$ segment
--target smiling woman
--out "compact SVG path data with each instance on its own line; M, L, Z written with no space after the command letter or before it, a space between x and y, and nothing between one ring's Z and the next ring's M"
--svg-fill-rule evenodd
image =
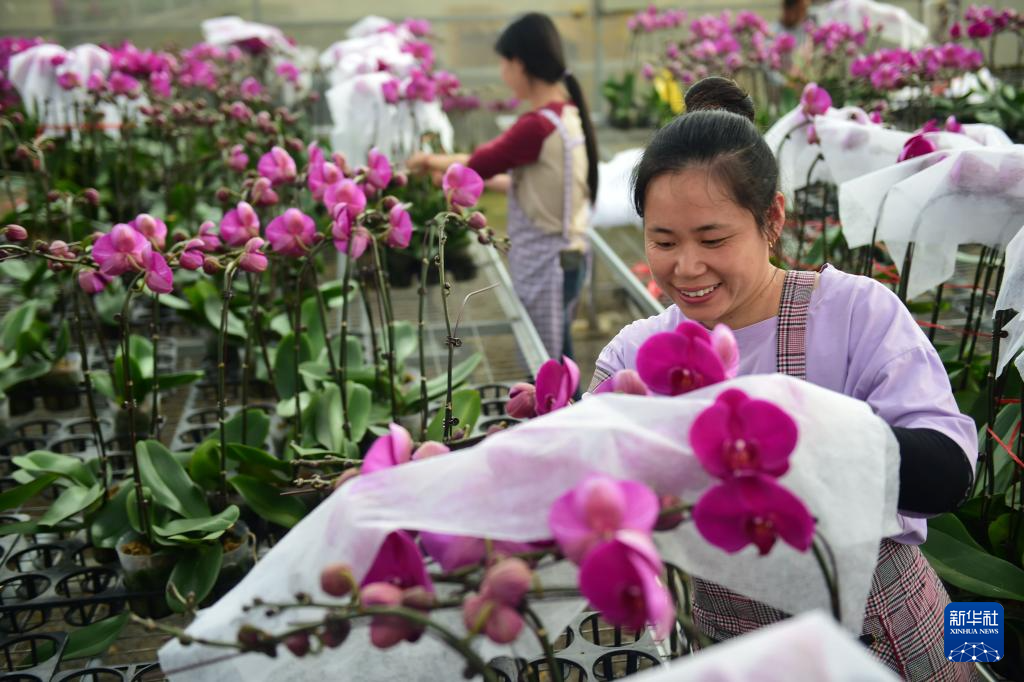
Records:
M648 360L676 365L682 357L689 365L673 375L692 389L695 354L686 344L697 323L709 329L721 323L732 327L739 353L738 375L783 372L866 402L890 426L900 446L899 519L902 532L882 542L862 636L876 656L907 680L968 680L970 669L949 664L943 656L941 630L926 624L940 622L949 595L917 547L926 537L925 517L955 508L970 488L978 447L973 420L960 414L939 356L894 293L872 279L845 274L826 264L818 273L780 270L769 261L785 217L784 197L778 190L778 170L773 155L751 121L748 97L731 81L716 79L696 84L687 95L688 112L656 133L634 173L634 205L644 221L645 250L652 276L675 303L660 315L627 325L600 354L591 390L604 393L606 379L634 369L644 376ZM694 620L704 633L715 640L730 638L787 616L705 580L695 579Z

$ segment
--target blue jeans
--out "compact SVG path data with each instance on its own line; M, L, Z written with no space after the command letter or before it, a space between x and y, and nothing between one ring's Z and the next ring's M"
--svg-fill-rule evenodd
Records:
M580 293L586 277L587 271L586 261L582 260L579 268L569 269L563 269L563 300L564 306L563 329L563 345L562 354L574 359L571 332L571 327Z

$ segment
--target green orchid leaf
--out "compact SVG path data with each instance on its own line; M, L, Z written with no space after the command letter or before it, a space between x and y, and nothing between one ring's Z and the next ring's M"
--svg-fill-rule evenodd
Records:
M468 437L481 413L481 395L476 389L462 389L452 393L452 416L458 420L457 424L451 429L453 434L459 431L463 432L464 437ZM437 412L427 428L427 436L428 440L443 441L443 424L445 413L443 408Z
M242 497L250 508L260 516L269 521L285 527L290 528L299 522L307 512L306 507L298 497L282 495L280 489L257 478L241 474L230 478L229 482Z
M211 513L202 490L189 477L186 471L168 449L156 440L146 440L135 444L140 476L144 485L150 489L154 498L157 503L183 516L190 518L205 517Z
M197 605L207 597L213 588L221 569L223 558L223 547L220 542L199 546L181 555L170 575L166 591L166 600L169 607L176 613L183 613L187 606L179 600L177 594Z
M21 456L13 457L11 462L24 470L34 473L53 473L65 477L82 486L89 487L98 482L92 470L81 460L75 457L45 451L37 450Z

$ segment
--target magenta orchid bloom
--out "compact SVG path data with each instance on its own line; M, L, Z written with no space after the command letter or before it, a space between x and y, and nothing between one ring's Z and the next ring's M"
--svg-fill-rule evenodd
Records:
M307 181L307 185L316 201L322 201L327 187L338 183L345 178L342 172L333 162L323 162L316 165L310 165Z
M413 452L413 440L406 428L391 422L388 434L377 438L371 446L363 460L361 471L363 475L389 468L412 461L416 461L448 452L449 448L443 444L432 441L426 441Z
M218 250L221 245L221 240L218 231L217 225L212 221L203 221L200 227L197 237L203 242L203 250L207 252L212 252Z
M388 217L389 221L389 225L386 238L387 244L393 248L404 248L408 247L412 236L413 226L411 216L402 204L397 204L390 209Z
M740 358L738 344L732 331L727 325L719 323L712 329L710 337L712 348L722 362L726 378L733 378L738 375Z
M274 146L271 150L263 155L258 162L257 168L260 175L270 180L272 185L275 186L293 181L297 174L297 168L294 160L283 147Z
M306 254L316 235L316 226L314 220L296 208L290 208L269 223L266 229L266 237L275 252L294 257L299 257Z
M660 508L657 495L645 485L639 482L617 480L604 475L595 474L588 477L556 500L552 506L549 515L549 526L555 539L566 557L578 564L584 560L588 552L601 543L613 539L622 530L632 530L650 534L657 520Z
M536 390L535 385L523 382L519 382L511 387L509 393L509 398L506 404L506 413L511 417L517 419L528 419L537 416L536 405Z
M145 281L146 286L154 293L163 294L170 293L173 289L173 273L164 256L159 252L151 249L146 255L144 259Z
M423 558L411 535L403 530L392 531L386 538L377 553L373 563L361 582L362 586L377 582L389 583L403 589L422 587L433 594L434 586L426 570Z
M272 188L272 183L268 178L260 177L254 182L250 192L250 196L252 203L258 206L267 206L276 205L280 199L277 194Z
M712 345L711 334L703 327L695 322L685 321L678 326L675 331L655 334L646 340L637 351L636 368L641 378L652 392L664 395L680 395L724 380L727 376L723 361Z
M530 587L532 580L532 573L529 567L523 560L516 558L507 558L488 569L481 584L480 593L466 598L463 607L463 618L466 628L471 632L483 631L489 639L498 643L508 643L514 641L522 630L524 623L522 617L517 610Z
M247 99L251 99L258 98L263 92L263 86L253 77L249 76L244 79L240 85L240 91L243 97Z
M228 211L222 219L220 225L220 235L227 245L234 247L246 244L251 238L260 236L260 223L258 215L252 206L247 202L242 201L237 204L236 208Z
M89 269L82 269L78 275L78 283L82 290L88 294L95 294L104 290L111 280L111 278L104 275L98 271Z
M168 230L166 223L148 214L143 213L136 217L129 225L145 236L156 248L163 249L166 242L166 237Z
M484 187L483 180L476 171L459 163L454 163L448 167L442 179L442 186L445 196L453 208L457 209L473 207L479 199Z
M581 593L608 622L639 632L648 624L653 625L655 637L662 640L669 632L676 616L671 597L661 580L662 565L657 551L648 535L634 532L622 532L612 541L600 544L590 552L580 566L579 583Z
M937 150L937 146L922 133L910 137L904 145L896 161L901 162L928 154Z
M329 212L338 204L346 204L349 208L350 215L354 219L365 210L367 202L366 195L355 182L349 179L343 179L338 182L327 186L323 194L323 201Z
M185 269L194 271L200 269L204 263L205 257L204 253L205 249L203 240L197 238L189 241L186 245L184 250L179 257L179 265Z
M951 115L946 119L944 126L946 131L952 133L963 133L963 127L961 123L957 120L955 116Z
M382 190L386 188L391 180L393 172L391 164L387 156L375 148L368 152L368 165L366 173L366 182L377 190Z
M482 538L436 533L421 531L419 535L421 544L426 554L435 560L444 572L448 572L462 567L482 563L487 556L486 541ZM529 543L505 541L491 541L493 554L510 555L529 552L537 549L536 545Z
M114 226L110 233L104 234L95 242L92 252L92 257L100 267L100 272L109 277L113 277L129 271L142 271L152 248L151 244L147 238L139 232L128 225L122 223Z
M256 273L263 272L268 267L268 260L265 254L261 253L261 249L265 243L263 239L258 237L253 237L246 242L242 254L239 258L239 266L243 271Z
M227 163L228 167L235 172L242 173L247 169L249 161L248 155L246 154L242 145L238 144L233 146L230 151Z
M386 81L381 84L381 89L385 102L389 104L396 104L400 101L401 87L401 82L393 78Z
M373 238L370 233L363 225L354 225L348 204L338 203L332 210L333 219L332 230L332 235L335 247L340 253L347 253L351 258L358 259L365 251Z
M700 413L691 426L689 438L697 458L708 472L717 477L724 479L739 475L759 473L777 477L785 474L789 467L789 458L797 443L798 432L796 423L787 413L772 403L751 398L738 389L729 389L720 394L712 405Z
M635 370L629 369L623 369L618 371L612 376L603 381L593 392L594 394L607 393L618 393L638 395L649 395L649 391L646 385Z
M832 104L832 99L827 90L812 82L807 84L804 89L801 98L801 108L805 116L809 118L827 113Z
M536 411L538 415L546 414L569 404L575 394L579 384L579 370L574 361L567 356L563 356L561 363L553 359L545 362L537 372L536 383Z
M800 551L806 551L811 545L816 523L804 503L792 493L769 477L756 474L729 479L711 488L698 501L692 512L695 525L699 533L710 543L730 553L735 553L753 542L761 555L767 554L778 538Z

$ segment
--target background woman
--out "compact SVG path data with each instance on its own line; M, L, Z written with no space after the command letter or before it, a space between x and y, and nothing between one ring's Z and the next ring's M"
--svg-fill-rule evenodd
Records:
M947 661L943 647L943 610L950 597L918 548L928 532L924 517L953 510L970 491L977 454L977 435L973 421L959 412L944 368L936 352L906 308L889 289L869 278L845 274L826 264L819 272L782 271L768 258L780 235L785 217L784 197L778 190L778 169L772 153L752 123L753 106L733 82L717 79L695 84L686 113L656 133L634 173L633 203L644 222L645 251L654 280L675 302L663 314L629 324L600 354L592 388L622 368L635 369L637 349L653 334L674 329L682 320L694 320L710 328L721 322L732 327L740 349L740 374L783 372L867 402L891 427L900 447L899 519L904 532L882 542L865 614L862 641L905 680L969 680L974 668ZM701 579L695 580L694 621L712 639L724 640L786 617L784 613Z
M515 289L530 316L550 356L572 355L570 328L580 290L586 275L587 233L590 206L596 196L598 176L596 140L588 109L578 82L566 65L561 38L549 16L532 12L512 22L499 36L495 49L500 58L500 75L516 97L531 107L505 132L468 155L415 154L407 163L412 172L442 172L453 162L464 162L487 180L509 171L512 180L508 189L508 234L511 240L510 269Z

